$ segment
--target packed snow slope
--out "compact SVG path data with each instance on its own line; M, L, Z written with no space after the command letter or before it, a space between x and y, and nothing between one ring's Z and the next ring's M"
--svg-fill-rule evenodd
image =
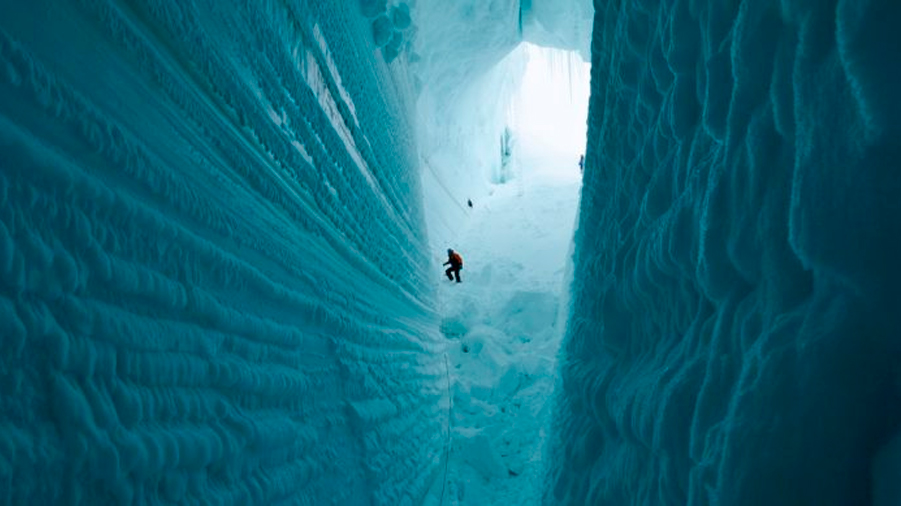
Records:
M522 168L515 182L494 186L491 195L475 202L465 227L451 244L465 257L460 284L443 279L439 292L439 310L443 316L441 330L450 343L448 354L452 403L450 451L444 496L425 505L459 506L506 505L532 506L540 504L544 485L543 451L553 404L551 400L556 378L557 358L564 322L557 314L563 292L565 268L570 249L581 175L572 152L554 150L537 142L523 142L516 156Z
M435 305L434 267L429 264L408 85L386 65L386 51L377 49L371 26L355 2L129 1L104 0L69 2L0 2L0 459L0 504L419 504L443 467L447 422L447 373Z
M548 505L830 505L899 504L899 355L901 260L901 122L900 5L892 0L766 1L597 1L592 50L592 89L585 179L575 243L573 300L562 358L563 391L550 465L552 482L544 500Z

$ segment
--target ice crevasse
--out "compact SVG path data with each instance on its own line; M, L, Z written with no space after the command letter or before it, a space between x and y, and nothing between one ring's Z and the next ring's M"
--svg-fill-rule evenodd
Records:
M241 504L420 504L440 490L448 432L445 338L440 335L425 205L429 177L422 160L466 149L447 135L465 131L467 116L446 108L523 40L581 51L593 64L583 189L553 430L547 444L544 504L898 504L901 467L899 381L901 215L899 63L901 8L890 0L766 1L622 1L568 2L554 10L551 2L310 2L38 0L0 3L0 504L119 504L161 502ZM504 125L486 120L488 142L469 152L471 191L491 183L482 171ZM585 16L594 16L590 44L571 34L586 30ZM437 111L447 112L448 124L422 120Z

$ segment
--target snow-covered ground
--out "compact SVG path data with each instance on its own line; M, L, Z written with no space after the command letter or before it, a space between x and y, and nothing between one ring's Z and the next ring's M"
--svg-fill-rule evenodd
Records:
M557 316L571 242L581 180L575 152L554 152L552 148L524 138L519 144L521 151L519 176L507 184L494 186L489 197L475 202L466 226L452 246L464 256L463 283L449 282L440 271L439 309L442 316L442 331L451 342L449 354L452 400L452 436L445 505L517 504L522 505L540 504L542 482L541 456L550 407L563 322Z

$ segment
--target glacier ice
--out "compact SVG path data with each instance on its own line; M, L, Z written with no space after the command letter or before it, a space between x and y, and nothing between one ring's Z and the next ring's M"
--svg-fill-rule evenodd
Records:
M888 476L897 470L893 437L899 427L898 258L901 252L897 130L888 112L897 109L898 64L880 57L898 46L901 9L889 2L672 2L595 2L592 85L585 177L575 251L573 289L555 439L549 446L552 485L545 494L546 504L787 504L896 504Z
M0 5L0 504L204 503L395 504L469 503L545 487L544 504L878 504L899 503L899 258L901 254L898 101L901 9L890 0L770 1L593 1L504 0L316 2L37 0ZM532 145L507 135L518 114L508 101L527 68L521 42L576 51L592 63L586 163L567 291L560 314L549 286L513 289L492 300L487 284L444 306L434 254L460 235L470 213L464 202L517 197L509 184L491 196L494 182L522 183L513 155ZM516 245L516 226L473 232L467 270L498 239ZM514 416L543 417L551 413L555 424L537 445L509 427ZM492 284L524 279L515 267L466 271ZM490 491L474 484L461 461L501 483ZM567 334L558 358L547 337L566 322ZM531 475L524 454L548 466L548 476ZM525 452L514 456L497 450L499 440ZM553 399L549 382L560 358L560 376ZM534 489L512 490L524 474ZM562 274L549 267L534 285ZM542 352L513 356L512 345Z
M434 285L426 281L429 260L407 92L381 59L354 56L374 50L367 20L355 9L312 3L258 5L251 2L40 2L0 4L0 196L3 350L0 360L0 502L7 504L248 503L353 504L417 504L425 496L439 470L447 431L447 375L434 304Z

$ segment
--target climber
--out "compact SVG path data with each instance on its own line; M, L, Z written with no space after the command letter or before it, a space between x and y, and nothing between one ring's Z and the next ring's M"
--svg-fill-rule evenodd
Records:
M578 164L580 168L580 172L582 172L584 169L584 155L581 155Z
M461 282L459 271L463 268L463 260L461 255L452 249L447 249L448 261L442 265L451 265L445 272L449 280L456 280L457 284Z
M467 204L469 208L473 208L473 204L470 198L469 200L468 198L467 203Z

